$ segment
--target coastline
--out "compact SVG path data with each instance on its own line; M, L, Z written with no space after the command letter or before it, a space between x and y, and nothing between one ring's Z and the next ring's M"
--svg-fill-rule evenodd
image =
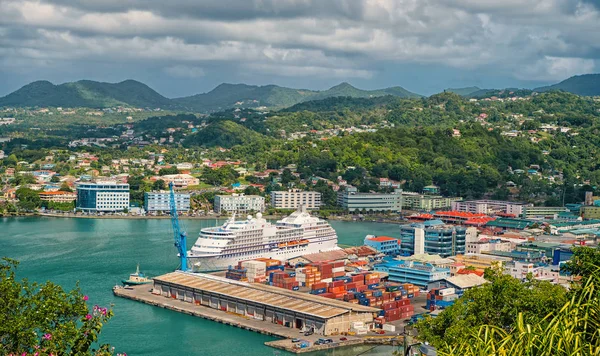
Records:
M38 213L20 213L8 215L1 215L0 218L19 217L40 217L63 218L90 219L110 219L131 220L154 219L170 219L170 215L156 216L124 215L102 215L100 216L94 215L68 214ZM357 219L350 215L343 216L329 216L327 220L351 222L366 222L390 224L405 224L407 220L401 220L379 217L368 217L361 219ZM184 220L205 220L226 219L231 216L211 216L207 215L197 216L189 216L183 215L178 218ZM264 218L270 220L274 220L282 218L286 216L285 214L276 214L272 215L263 215Z

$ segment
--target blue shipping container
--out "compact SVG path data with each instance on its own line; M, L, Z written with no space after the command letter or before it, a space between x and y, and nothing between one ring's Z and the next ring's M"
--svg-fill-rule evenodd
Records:
M414 296L414 294L408 294L408 296L407 294L408 298L413 298Z

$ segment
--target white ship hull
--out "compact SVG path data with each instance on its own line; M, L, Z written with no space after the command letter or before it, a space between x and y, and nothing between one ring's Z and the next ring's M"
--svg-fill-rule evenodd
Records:
M291 249L282 249L275 251L269 251L252 254L241 257L227 257L223 256L205 257L194 257L188 256L188 268L194 272L209 272L227 270L229 266L236 267L239 262L259 258L269 258L284 261L304 255L340 249L337 245L337 240L331 240L327 241L310 243L307 247L298 247Z

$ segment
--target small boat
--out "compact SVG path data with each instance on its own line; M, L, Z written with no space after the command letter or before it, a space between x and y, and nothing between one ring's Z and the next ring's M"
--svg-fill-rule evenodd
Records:
M139 262L135 273L130 274L129 279L125 280L126 279L122 280L123 285L127 286L147 284L152 282L152 279L148 278L142 273L140 272L139 267Z

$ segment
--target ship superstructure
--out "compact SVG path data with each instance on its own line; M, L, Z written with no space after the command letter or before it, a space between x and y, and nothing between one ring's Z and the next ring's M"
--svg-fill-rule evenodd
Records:
M307 254L338 249L337 242L337 234L327 221L310 215L304 207L300 207L297 211L275 223L268 222L259 212L255 217L250 215L244 220L236 220L235 215L221 226L202 229L197 240L187 255L189 267L196 272L202 272L223 270L231 266L235 266L238 262L262 257L283 260Z

